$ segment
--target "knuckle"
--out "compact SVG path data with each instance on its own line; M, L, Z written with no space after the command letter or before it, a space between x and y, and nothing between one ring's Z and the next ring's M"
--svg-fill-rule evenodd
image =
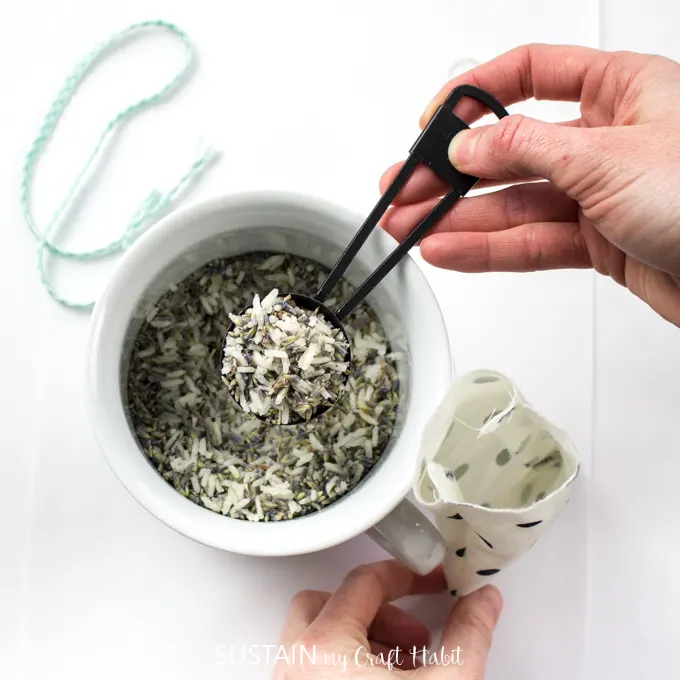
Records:
M488 237L482 240L481 253L480 251L479 258L481 271L490 272L493 270L492 265L493 256L492 252L492 248L490 239Z
M348 574L348 578L359 578L368 573L373 572L374 568L374 564L363 564L353 568Z
M382 585L382 580L377 569L373 569L366 567L359 567L350 572L349 579L357 583L363 591L372 591L381 589Z
M613 51L611 54L605 68L611 69L614 73L618 74L630 63L631 59L632 53L625 51Z
M348 577L353 580L355 579L359 580L376 578L381 567L381 563L373 563L371 564L364 564L356 567L351 570Z
M491 148L494 154L507 156L511 154L514 156L521 153L530 141L530 127L527 122L527 118L520 114L513 114L504 118L493 126L492 131Z
M649 63L650 63L650 57L626 50L620 50L612 53L608 66L618 75L624 76L629 73L635 72ZM656 56L651 54L652 63Z
M573 240L574 258L575 262L580 263L591 268L593 265L587 242L579 228L576 228L573 233Z
M527 187L523 184L517 184L504 191L504 198L503 213L506 218L506 227L508 228L523 224L527 221Z
M296 646L308 649L315 649L319 652L324 652L331 649L337 640L338 632L327 628L312 627L301 634L296 641Z
M600 63L596 72L598 85L610 88L616 95L620 84L628 79L632 73L637 72L644 63L638 56L630 52L620 51L615 51L608 54Z
M348 580L359 582L363 590L382 590L385 583L389 580L390 574L390 564L386 562L374 562L376 563L365 564L354 568L348 575Z
M319 645L318 634L314 631L310 630L306 630L300 634L296 641L296 643L299 647L312 648Z
M296 647L308 649L317 649L324 648L328 641L327 635L321 630L311 628L302 632L295 641Z
M316 604L324 599L325 595L322 591L308 589L297 592L293 597L291 603L291 607L295 608L311 604Z
M542 252L536 232L536 228L531 228L526 230L525 241L526 263L528 269L533 270L537 270L541 269L542 261Z

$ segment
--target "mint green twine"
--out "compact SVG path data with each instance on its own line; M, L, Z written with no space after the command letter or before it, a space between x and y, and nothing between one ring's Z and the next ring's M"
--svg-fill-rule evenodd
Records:
M199 176L218 154L200 144L195 160L173 187L164 192L154 189L142 202L119 238L97 248L79 251L69 250L59 247L50 239L66 210L71 206L84 179L105 144L125 122L141 110L159 103L179 87L195 58L194 49L186 34L173 24L159 20L153 20L133 24L100 44L79 64L67 78L52 104L26 157L22 172L21 189L21 207L25 222L38 243L37 254L39 276L44 287L53 299L64 306L75 309L91 309L95 303L69 300L56 292L46 272L46 253L70 260L84 261L103 258L124 250L147 228L169 211L179 193ZM87 74L108 54L135 32L154 29L166 31L180 39L184 46L185 61L177 74L157 92L136 102L116 114L104 129L88 159L70 186L64 198L44 228L40 229L33 218L31 211L31 186L37 161L51 137L64 110Z

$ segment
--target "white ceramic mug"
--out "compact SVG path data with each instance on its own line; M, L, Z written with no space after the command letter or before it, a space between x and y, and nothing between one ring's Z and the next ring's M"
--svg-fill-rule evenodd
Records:
M93 314L88 351L88 404L96 438L115 474L137 501L162 522L186 536L216 548L249 555L274 556L307 553L337 545L366 531L393 555L418 572L427 573L440 563L446 550L437 529L405 497L412 487L422 431L453 382L448 339L440 308L422 272L410 257L406 257L370 295L369 301L379 315L392 346L407 356L399 365L401 397L395 430L379 463L355 489L323 510L291 520L271 523L254 523L222 516L185 499L156 472L139 447L126 414L126 378L133 341L142 321L141 308L156 301L167 289L169 283L179 281L211 259L264 250L286 252L309 257L330 267L337 259L361 223L361 218L339 207L314 198L288 193L254 192L212 200L169 215L136 241L119 263ZM394 240L380 229L375 230L345 275L353 284L361 283L396 245Z

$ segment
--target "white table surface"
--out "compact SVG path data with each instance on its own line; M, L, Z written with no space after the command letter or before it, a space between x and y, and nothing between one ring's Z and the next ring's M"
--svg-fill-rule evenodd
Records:
M672 33L673 0L573 0L569 3L431 0L222 2L166 0L25 0L0 7L4 32L0 47L4 89L0 111L0 204L4 218L0 268L4 306L0 332L5 388L1 393L3 482L0 497L0 678L98 679L269 678L268 666L220 666L218 645L275 644L289 598L301 588L333 589L352 566L385 555L364 536L320 554L284 559L256 559L219 552L182 538L147 514L117 482L95 445L85 412L83 376L87 316L59 308L41 290L35 271L35 245L23 225L18 206L19 168L51 97L71 67L102 38L134 21L158 17L178 23L198 45L201 62L191 82L168 104L139 117L120 137L64 237L69 244L92 245L119 231L138 202L158 181L164 186L183 170L201 135L223 150L224 157L190 198L194 200L248 188L281 188L316 194L365 212L377 199L377 178L384 167L403 157L417 133L417 117L457 59L468 56L483 59L519 43L542 41L655 51L680 58ZM509 680L652 677L679 662L675 611L680 604L679 437L675 425L680 398L680 334L615 285L588 272L469 276L424 267L446 314L458 372L489 366L509 374L538 408L571 434L583 457L583 477L568 511L534 550L499 579L507 604L493 648L488 678ZM36 177L36 214L45 220L104 123L114 111L156 83L181 50L168 39L149 39L131 45L102 67L73 102ZM74 295L96 296L111 268L59 263L53 268L60 288ZM429 598L406 603L436 629L450 602ZM572 116L572 107L540 103L517 108L548 120Z

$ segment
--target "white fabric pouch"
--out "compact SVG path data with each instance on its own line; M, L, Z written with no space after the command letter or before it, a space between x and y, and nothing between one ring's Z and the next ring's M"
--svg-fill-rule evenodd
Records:
M475 371L457 381L425 429L421 446L419 472L414 489L416 499L434 514L439 529L448 547L444 567L451 594L460 597L490 582L496 574L528 550L555 519L569 500L572 484L578 476L579 462L575 448L567 436L532 408L522 396L514 383L502 374L491 371Z

